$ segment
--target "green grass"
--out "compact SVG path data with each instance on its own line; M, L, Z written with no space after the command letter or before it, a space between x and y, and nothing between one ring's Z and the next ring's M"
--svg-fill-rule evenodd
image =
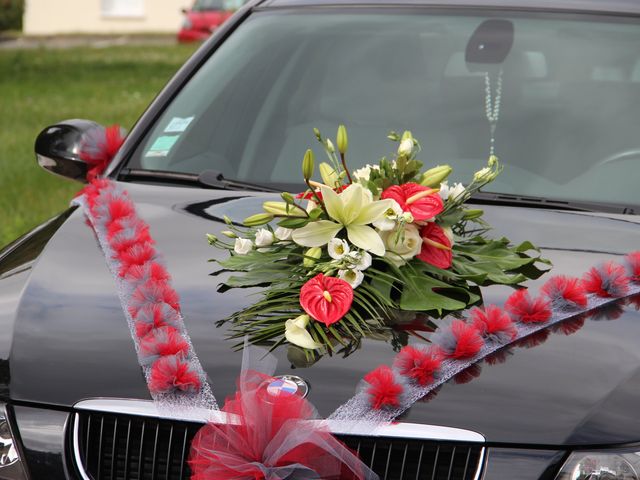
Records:
M68 118L86 118L105 125L117 123L129 129L162 87L194 50L195 46L123 46L100 49L80 48L53 50L0 50L0 247L65 208L81 185L49 174L37 166L33 149L35 137L46 126Z

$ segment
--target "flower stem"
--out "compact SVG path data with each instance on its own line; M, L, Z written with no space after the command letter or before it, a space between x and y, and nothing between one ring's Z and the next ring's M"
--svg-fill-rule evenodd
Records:
M349 171L347 168L345 157L344 153L340 153L341 163L342 161L342 166L347 176L347 178L349 182L349 184L353 184L352 179Z

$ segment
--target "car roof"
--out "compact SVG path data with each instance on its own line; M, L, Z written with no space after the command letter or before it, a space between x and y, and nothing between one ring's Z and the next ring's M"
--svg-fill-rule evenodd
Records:
M640 15L640 0L403 0L399 1L385 0L267 0L259 5L263 7L327 6L419 6L451 8L482 8L516 10L538 10L623 15Z

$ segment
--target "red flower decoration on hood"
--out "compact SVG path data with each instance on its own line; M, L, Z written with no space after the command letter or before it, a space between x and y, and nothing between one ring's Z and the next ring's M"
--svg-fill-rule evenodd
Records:
M438 268L446 269L452 266L452 257L451 242L449 238L442 227L434 223L429 223L421 229L420 234L423 241L421 251L417 258Z
M353 289L347 282L341 279L333 277L328 277L321 274L319 274L303 285L300 292L300 303L303 309L314 319L329 326L338 321L349 311L353 300Z
M411 213L416 221L421 221L431 219L443 211L444 207L442 199L437 192L427 187L414 183L408 183L400 185L395 185L388 188L382 192L381 199L393 199L399 204L403 211Z

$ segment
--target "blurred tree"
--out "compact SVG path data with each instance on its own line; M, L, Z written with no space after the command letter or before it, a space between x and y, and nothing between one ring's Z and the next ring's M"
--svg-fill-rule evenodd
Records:
M22 22L24 10L24 0L0 0L0 31L13 30L22 30Z

